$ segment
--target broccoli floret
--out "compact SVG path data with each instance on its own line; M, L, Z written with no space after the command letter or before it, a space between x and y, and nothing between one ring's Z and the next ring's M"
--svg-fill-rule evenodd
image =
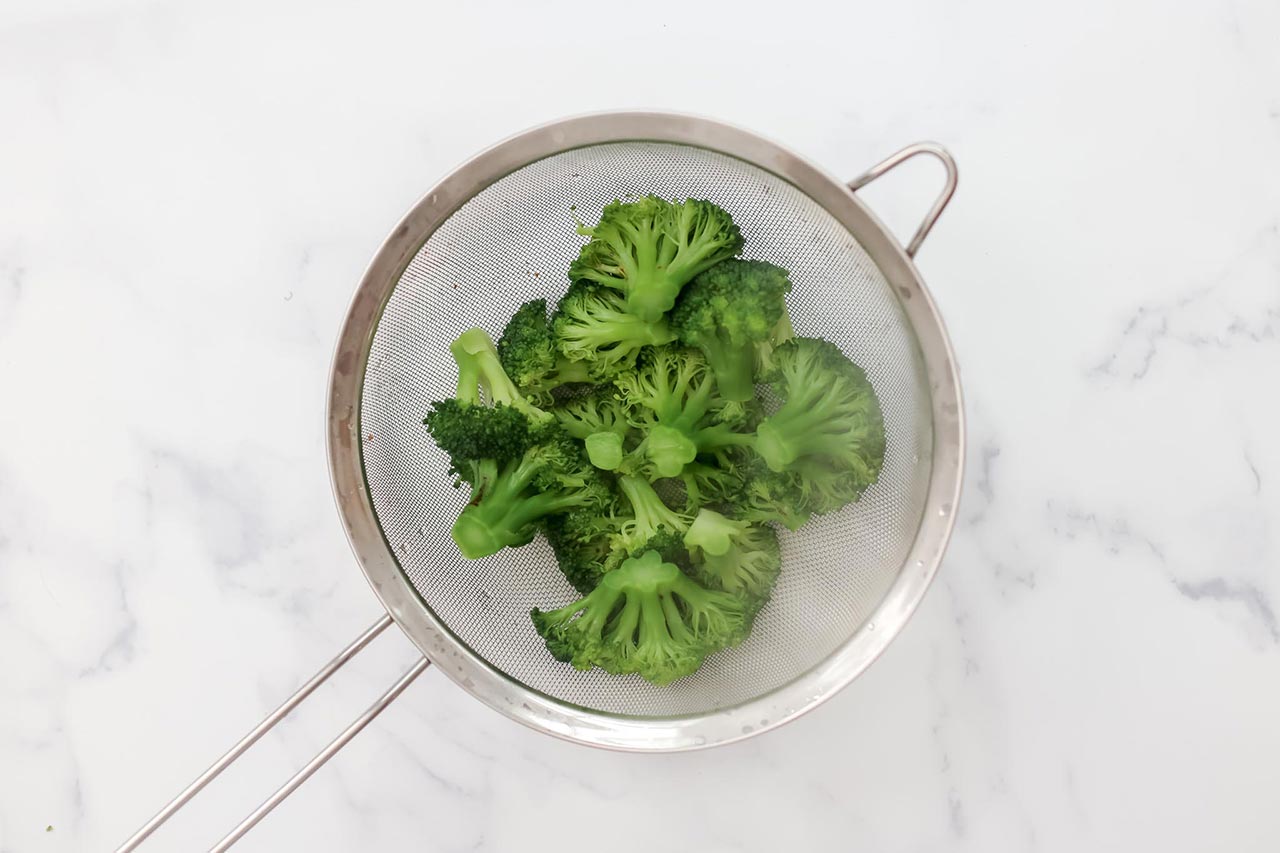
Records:
M608 512L595 508L577 510L544 519L543 531L556 557L558 565L567 579L579 592L586 594L594 588L605 573L617 567L625 556L616 551L611 536L615 529L613 518Z
M694 556L696 577L710 588L719 589L743 597L753 612L766 602L781 567L781 555L777 536L770 527L732 519L710 509L702 508L686 533L683 541Z
M527 401L504 372L492 342L482 330L472 328L450 346L459 368L458 399L436 402L424 421L438 445L450 456L452 472L471 486L471 499L453 526L452 535L464 556L473 559L491 555L505 547L529 543L542 517L582 506L604 505L612 494L599 472L589 464L578 444L560 428L552 416Z
M692 199L673 204L652 195L632 202L615 201L604 208L598 226L578 230L591 238L569 269L570 280L589 280L624 293L628 312L647 322L655 322L671 309L680 290L697 275L720 261L733 257L742 249L742 236L729 214L712 202Z
M691 563L682 539L691 517L670 510L650 484L642 478L623 475L616 482L626 500L572 511L548 518L542 526L566 578L581 592L589 592L603 575L617 568L628 557L650 550L657 550L664 560L691 569Z
M553 334L562 354L571 362L581 362L594 380L605 381L620 371L631 367L643 347L671 342L676 338L664 317L648 322L629 312L622 296L614 290L585 281L574 282L560 302L551 322Z
M778 473L772 471L758 459L754 458L740 464L734 471L739 477L736 491L718 495L721 502L731 507L736 517L753 522L776 522L793 531L803 526L811 517L814 511L810 497L811 493L798 473L793 471Z
M757 428L753 447L773 472L796 470L796 463L802 461L804 480L812 483L837 477L843 478L837 491L851 501L878 478L885 451L884 421L876 395L863 370L852 362L831 342L819 339L796 338L778 347L773 354L775 368L767 378L783 403L779 410L765 418Z
M727 449L754 441L754 437L743 430L750 422L755 407L738 403L727 404L716 393L714 377L699 352L686 347L667 346L648 349L638 362L634 371L615 377L621 402L631 411L631 424L643 432L644 438L637 450L647 458L656 477L676 477L700 455L714 456Z
M700 349L711 367L720 395L730 401L749 401L755 397L754 376L758 345L769 341L785 311L784 295L792 289L787 271L765 261L731 259L719 263L698 275L681 293L670 318L671 326L683 344Z
M482 493L497 475L498 463L509 461L523 453L529 445L531 431L550 420L550 416L532 405L520 395L499 364L492 343L482 329L471 329L452 343L451 350L460 371L456 398L433 403L431 412L424 420L439 446L450 456L452 473L462 482L470 483L475 494Z
M590 460L597 467L607 470L617 470L621 465L627 443L632 431L625 408L618 399L616 389L611 385L602 385L585 394L561 403L550 411L571 436L583 441Z
M610 491L600 472L589 464L577 443L552 423L531 434L527 449L517 457L496 465L495 470L479 490L473 489L472 499L452 528L453 537L463 555L471 560L495 554L503 548L527 544L536 533L538 523L545 517L580 507L602 507L610 501Z
M550 400L552 390L568 384L587 382L591 378L585 363L568 359L559 351L546 316L546 300L536 299L525 303L518 309L506 326L496 347L503 369L521 392L541 402Z
M631 516L622 520L614 537L615 546L629 555L641 550L658 549L667 557L671 547L682 548L682 537L691 522L688 517L669 508L647 480L634 475L622 475L617 478L617 486L631 507Z
M619 568L603 576L593 591L568 606L548 612L533 609L531 619L553 656L583 670L598 666L612 674L635 673L660 686L695 672L708 654L739 643L747 630L748 618L742 601L733 595L704 588L654 550L624 561Z
M507 405L519 410L532 420L542 422L550 421L550 415L535 405L522 395L503 367L496 348L488 334L481 328L473 328L460 335L450 346L450 351L457 365L459 373L456 398L463 403L480 404L486 400L491 405Z
M851 362L829 341L796 337L774 349L775 368L766 378L783 402L778 411L762 420L752 440L746 443L756 457L737 455L732 461L743 481L739 493L722 498L734 507L737 517L750 521L776 521L795 531L814 513L830 513L854 501L878 478L885 451L883 419L875 394L863 371Z

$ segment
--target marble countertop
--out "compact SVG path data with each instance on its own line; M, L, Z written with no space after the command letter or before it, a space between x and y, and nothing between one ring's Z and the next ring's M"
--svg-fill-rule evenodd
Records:
M969 470L958 530L938 578L910 625L861 679L810 715L763 737L704 753L645 757L590 750L534 733L488 710L431 669L341 754L244 839L244 851L467 850L1274 851L1280 843L1280 60L1280 5L1266 2L1086 2L1048 12L1017 2L741 5L729 16L689 3L431 8L425 3L194 2L19 0L0 9L0 692L0 852L109 850L381 612L339 530L323 450L323 407L331 344L361 270L400 214L453 164L509 133L569 112L649 106L705 113L755 129L850 177L904 144L929 137L949 145L961 167L960 191L918 257L959 353L970 421ZM394 628L157 835L148 850L205 849L324 744L417 656ZM916 163L867 190L868 201L901 235L913 228L938 185L937 166Z

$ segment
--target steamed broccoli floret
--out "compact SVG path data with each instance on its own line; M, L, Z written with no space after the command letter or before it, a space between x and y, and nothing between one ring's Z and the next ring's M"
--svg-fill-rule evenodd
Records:
M546 612L534 608L530 617L554 657L583 670L598 666L613 674L635 673L660 686L696 671L707 655L740 642L749 624L743 602L733 595L704 588L683 573L676 565L663 561L658 551L651 551L625 561L619 568L603 576L594 590L569 606Z
M734 458L744 484L738 494L724 499L736 509L735 515L749 521L778 521L794 531L804 524L813 513L830 513L854 501L878 478L885 451L883 418L873 390L862 370L847 359L834 344L820 339L795 338L774 349L775 368L766 378L783 402L779 409L760 423L753 439L746 443L757 457L739 455Z
M521 392L541 401L549 400L552 389L568 384L586 382L591 379L585 363L568 359L559 351L546 316L546 300L536 299L525 303L518 309L506 326L497 345L497 350L503 369Z
M670 510L650 484L642 478L623 476L616 483L626 499L572 511L546 519L543 529L566 578L581 592L589 592L603 575L615 569L629 557L647 550L657 550L664 560L686 568L691 565L682 537L689 524L689 517Z
M795 472L775 473L757 458L742 463L736 471L740 478L736 492L721 495L721 502L731 506L736 517L753 522L776 522L793 531L797 530L810 519L814 511L810 497L811 492Z
M709 364L721 396L730 401L749 401L755 397L754 378L758 345L769 341L785 311L784 295L792 289L787 271L765 261L731 259L719 263L697 276L681 293L670 318L671 326L683 344L700 349Z
M471 485L471 500L453 526L453 536L464 556L474 559L490 555L505 547L526 544L535 535L537 522L545 516L579 507L605 504L611 494L600 473L589 464L578 445L560 428L551 415L525 401L502 369L491 341L483 331L473 328L450 346L459 368L458 398L437 402L424 421L438 445L450 456L453 473ZM492 405L485 405L480 396L482 391Z
M749 426L755 407L736 403L729 405L717 396L714 378L702 356L695 350L678 346L653 347L642 355L634 371L617 376L616 383L620 398L631 413L631 424L643 432L644 438L637 452L643 452L657 477L676 477L701 454L714 455L729 448L746 444L755 439L743 430Z
M632 432L626 409L618 399L616 389L611 385L601 385L586 394L562 402L550 411L570 435L584 442L589 459L597 467L607 470L615 470L620 467L624 454L624 448Z
M622 519L613 538L614 546L629 556L641 550L659 550L665 559L680 562L678 552L683 550L682 538L690 523L688 517L669 508L647 480L633 475L623 475L617 478L617 484L631 509L631 517Z
M810 338L796 338L778 347L773 354L775 368L767 379L784 404L760 423L752 446L773 472L796 470L800 462L807 483L842 476L843 484L838 491L852 501L878 478L885 451L884 421L876 395L863 370L852 362L832 342Z
M681 289L698 274L717 263L738 254L742 246L742 236L728 213L710 201L694 200L672 203L651 195L632 202L615 201L604 208L598 226L578 230L591 238L570 267L569 276L572 281L589 280L624 293L628 312L647 322L656 322L671 308Z
M452 535L464 556L475 559L496 553L503 548L527 544L536 533L538 524L543 518L576 508L606 505L610 498L609 488L597 470L588 463L579 445L554 425L540 427L531 437L528 446L521 455L496 466L496 472L480 491L473 493L472 499L453 526Z
M549 517L543 521L543 531L556 557L558 565L568 581L583 595L593 590L603 575L618 566L625 557L615 547L611 536L615 529L612 517L606 512L594 507Z
M570 362L582 362L594 380L607 380L616 373L633 365L643 346L664 344L676 339L664 317L648 322L629 312L622 296L614 290L585 281L574 282L560 302L552 319L552 330L561 352Z
M694 556L696 576L707 586L744 597L753 611L766 602L781 567L781 555L777 536L770 527L731 519L704 506L684 536L684 542Z
M450 346L450 351L457 365L459 373L456 398L463 403L480 404L486 400L489 405L508 405L522 412L532 420L542 422L548 421L551 416L534 405L522 395L503 367L495 346L486 332L479 328L473 328L460 335Z

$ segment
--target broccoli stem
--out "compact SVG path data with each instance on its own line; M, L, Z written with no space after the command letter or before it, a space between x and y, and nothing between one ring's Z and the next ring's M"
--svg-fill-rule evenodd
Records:
M652 427L646 441L646 452L656 471L661 477L672 477L679 476L686 465L696 458L698 451L697 445L681 431L672 427L659 424Z
M716 384L721 396L730 401L745 402L755 398L754 372L755 358L755 349L753 344L749 342L741 346L734 346L718 340L701 348L715 377Z
M623 448L623 436L616 432L604 431L593 433L587 436L584 442L589 461L596 467L605 470L617 470L621 465L624 457Z
M560 385L564 385L576 383L587 383L592 381L588 366L585 362L572 360L562 355L557 358L553 375L556 382Z
M462 554L469 559L477 559L491 555L505 548L526 544L531 538L533 524L545 516L577 506L582 502L578 496L545 492L528 494L527 489L541 466L526 456L513 469L505 471L493 480L475 502L464 509L450 531Z
M686 546L700 548L706 555L719 556L726 554L730 550L733 537L739 534L746 525L729 519L716 511L703 507L698 514L683 538Z
M839 442L846 430L836 431L843 422L834 416L832 398L823 395L823 389L815 387L795 394L774 414L764 420L757 429L754 445L756 451L774 472L783 472L802 455L825 452L841 447Z
M635 528L644 533L646 539L661 528L665 527L673 532L683 531L686 525L680 517L666 506L648 481L635 475L623 475L618 478L619 487L632 506Z

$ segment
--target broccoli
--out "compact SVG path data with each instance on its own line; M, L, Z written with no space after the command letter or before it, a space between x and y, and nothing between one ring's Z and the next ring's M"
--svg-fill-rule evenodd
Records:
M766 375L774 371L773 351L776 347L794 338L795 334L788 311L784 305L783 311L781 316L771 332L767 340L757 342L755 346L757 375Z
M464 333L451 347L460 374L457 399L436 402L424 421L439 447L450 455L452 473L471 486L471 500L453 526L452 534L463 555L473 560L496 553L504 547L527 544L536 533L536 523L545 516L581 506L604 505L612 494L598 471L589 464L580 448L550 416L524 399L502 369L491 341L480 329ZM481 389L494 405L484 405L480 398Z
M854 501L878 478L885 451L883 419L875 393L862 370L847 359L834 344L820 339L795 338L778 346L771 355L776 365L766 378L783 402L779 409L760 423L753 438L744 443L758 458L737 456L727 464L736 466L743 483L737 494L720 497L747 521L776 521L795 531L814 514L830 513Z
M563 385L586 382L591 379L586 364L566 358L559 350L547 319L545 299L536 299L525 303L518 309L506 326L496 347L502 367L521 392L540 401L550 400L550 391Z
M755 410L753 406L734 404L730 407L715 393L715 379L697 350L676 346L650 348L641 356L634 371L615 378L621 400L632 412L631 424L643 431L645 436L637 452L647 457L657 477L676 477L701 454L715 455L729 448L750 443L755 437L741 430L749 425Z
M549 518L543 524L543 530L567 579L581 592L589 592L603 575L615 569L628 557L649 550L657 550L663 559L684 568L692 568L682 537L689 524L689 517L670 510L650 484L642 478L624 475L616 481L627 501L579 509ZM630 514L620 511L623 502L631 507Z
M453 526L452 535L464 556L473 559L491 555L504 548L527 544L537 532L537 523L545 517L580 507L597 507L607 505L611 492L597 469L590 465L579 446L556 425L542 426L531 434L524 453L496 465L496 469L478 491L473 488L472 499ZM449 449L441 438L442 427L437 425L433 433L443 448Z
M625 445L632 432L625 409L617 397L616 389L610 385L601 385L586 394L563 402L550 411L571 436L584 442L589 458L594 465L605 470L617 470L622 463Z
M528 300L510 317L497 346L481 328L464 332L450 347L459 370L456 396L433 404L424 422L449 460L456 487L468 484L470 499L452 527L462 555L476 560L544 534L565 577L581 596L575 603L547 612L532 610L532 622L554 656L581 669L637 674L661 686L695 671L709 654L740 642L771 593L782 565L776 523L795 530L815 516L852 503L879 478L885 452L884 416L866 374L828 341L796 337L784 300L791 287L788 271L763 261L737 260L743 237L726 212L707 201L670 202L650 196L606 206L596 227L578 229L590 238L569 269L569 287L548 319L546 299Z
M684 543L694 555L698 579L711 588L718 589L743 597L755 610L766 602L781 567L781 555L777 536L770 527L731 519L704 506L684 535Z
M811 338L795 338L779 346L772 354L775 365L767 379L784 404L760 423L752 446L773 472L795 470L800 461L804 480L811 483L841 475L844 481L839 490L851 501L878 478L885 451L884 419L874 391L863 370L853 363L832 342Z
M481 392L490 405L507 405L519 410L532 420L543 422L550 420L550 415L533 404L522 395L503 367L496 348L488 334L481 328L473 328L460 335L450 346L450 351L457 365L459 373L456 398L461 402L478 405L482 403Z
M591 238L568 270L571 281L588 280L624 293L628 312L646 322L656 322L671 309L680 290L697 275L720 261L736 256L744 243L738 228L724 210L709 201L691 199L673 204L652 195L630 202L615 201L605 207L595 228L580 227L579 232Z
M618 566L626 555L620 555L611 537L616 523L607 511L593 507L588 509L579 509L544 519L542 529L555 555L559 566L568 581L581 593L585 594L593 590L603 575Z
M571 362L583 362L593 380L607 380L613 375L634 365L636 357L644 346L666 344L676 339L664 317L650 323L628 312L623 297L611 289L584 281L573 283L560 302L551 322L553 334L564 356Z
M754 374L758 345L768 342L785 312L784 295L792 289L787 271L765 261L731 259L719 263L698 275L681 293L670 318L671 327L682 343L700 350L709 364L721 396L730 401L749 401L755 398Z
M596 666L614 674L635 673L660 686L693 673L709 654L741 642L749 623L743 602L735 596L702 587L673 564L663 561L658 551L650 551L624 561L619 568L603 576L596 588L574 603L553 611L532 610L531 619L554 657L583 670Z
M729 493L722 491L717 494L718 501L729 506L737 517L752 522L776 522L793 531L806 524L815 511L809 497L811 492L795 472L775 473L756 457L740 464L733 469L738 478L736 491Z

